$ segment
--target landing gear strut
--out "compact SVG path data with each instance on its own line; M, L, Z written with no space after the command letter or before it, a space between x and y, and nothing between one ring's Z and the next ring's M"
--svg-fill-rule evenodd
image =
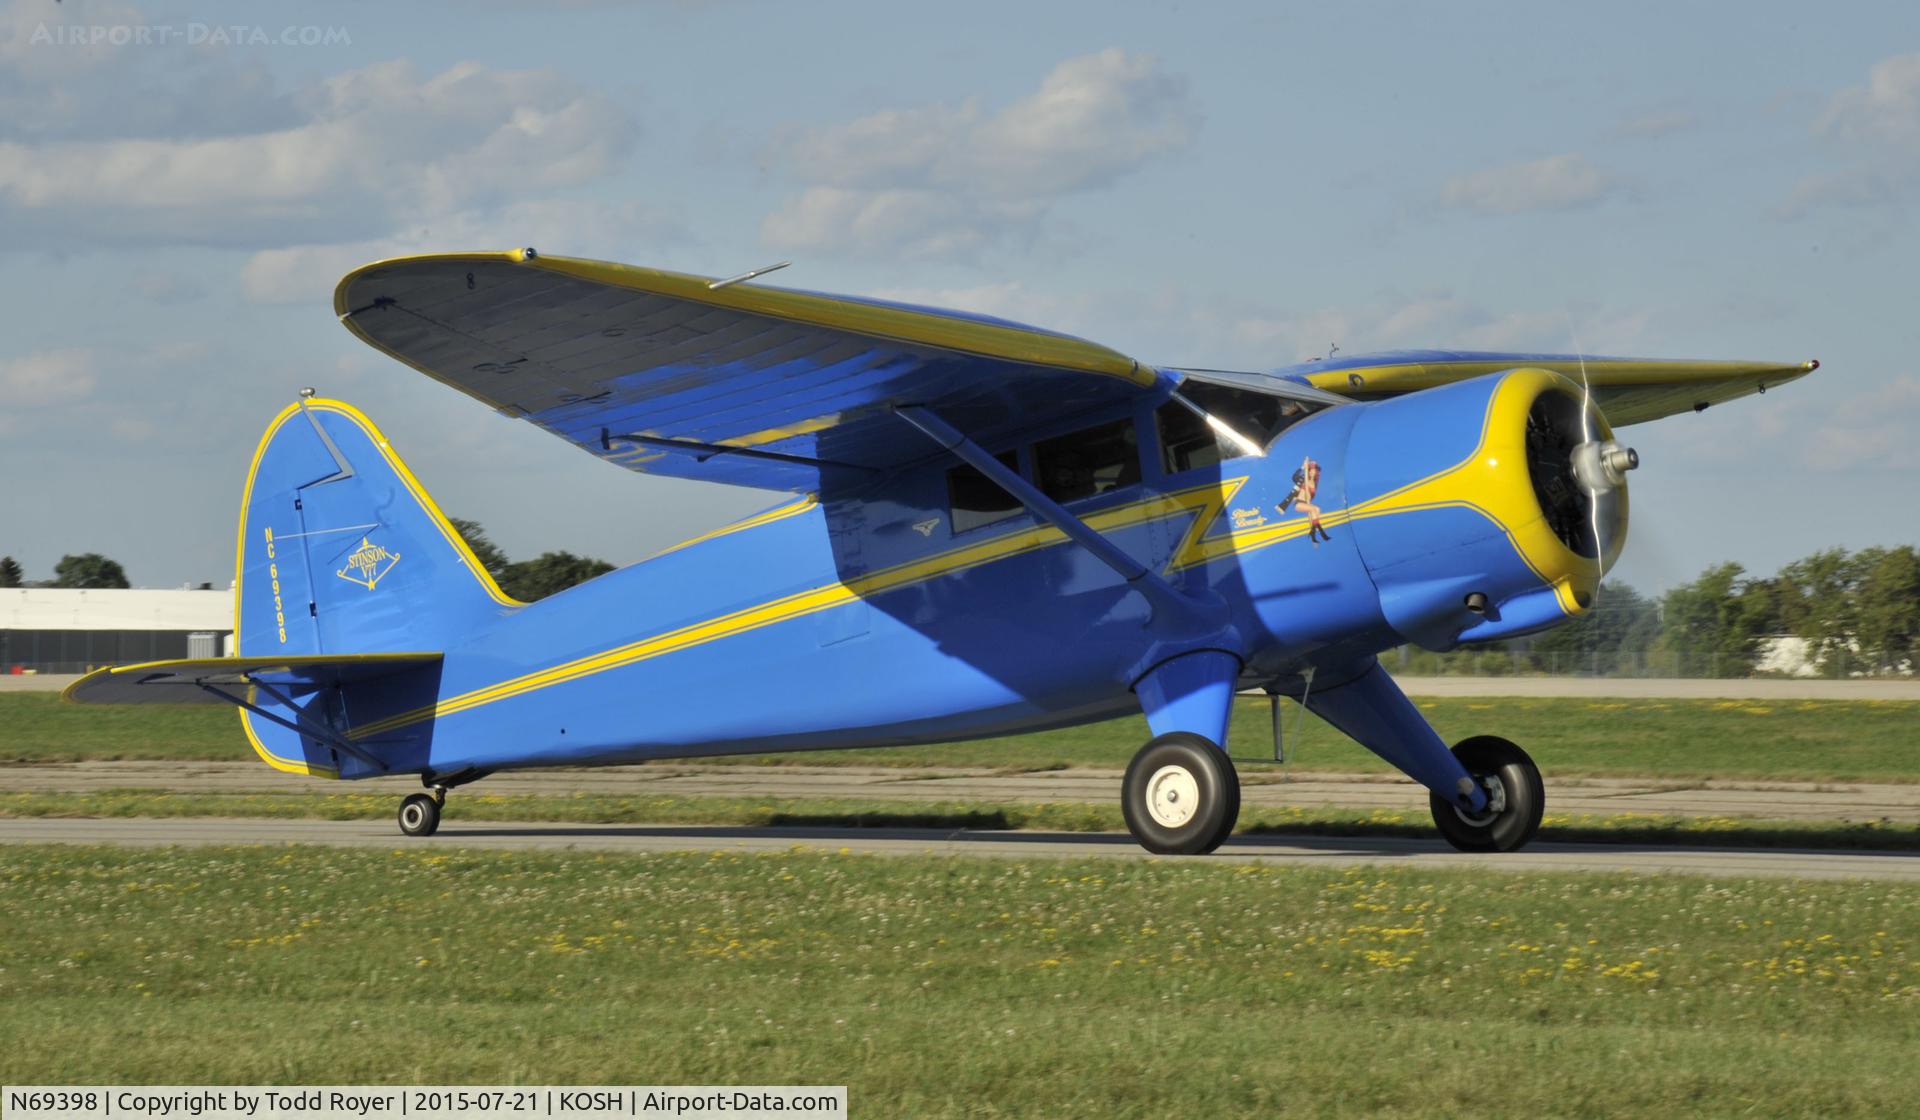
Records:
M448 787L435 785L430 793L413 794L403 800L398 810L398 824L401 832L408 836L432 836L439 826Z
M1157 854L1203 854L1213 851L1227 838L1236 822L1240 804L1240 789L1235 769L1225 751L1201 735L1177 731L1155 737L1134 756L1123 782L1123 815L1130 832L1142 846Z
M1436 793L1430 795L1432 817L1444 839L1456 849L1471 852L1514 851L1528 843L1539 830L1544 810L1544 787L1538 768L1520 746L1497 736L1478 736L1464 740L1452 748L1453 754L1487 796L1485 808L1473 812Z

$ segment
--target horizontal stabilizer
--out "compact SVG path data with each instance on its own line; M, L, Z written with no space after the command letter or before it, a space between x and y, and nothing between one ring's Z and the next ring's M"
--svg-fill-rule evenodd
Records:
M233 696L252 686L302 692L370 681L437 664L443 655L435 651L393 653L196 659L174 660L110 667L86 675L63 690L65 702L105 704L234 704Z

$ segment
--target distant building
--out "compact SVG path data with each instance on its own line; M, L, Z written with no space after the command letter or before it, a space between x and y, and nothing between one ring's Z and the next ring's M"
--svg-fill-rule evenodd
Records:
M74 673L104 666L175 658L227 656L231 651L234 616L231 590L192 590L0 588L0 672Z

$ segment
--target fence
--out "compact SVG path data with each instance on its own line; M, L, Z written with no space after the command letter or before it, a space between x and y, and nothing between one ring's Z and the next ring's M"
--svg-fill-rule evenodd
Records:
M1835 648L1815 658L1766 656L1768 651L1746 656L1655 649L1595 651L1546 651L1494 647L1435 653L1404 646L1382 657L1383 662L1398 674L1424 676L1571 676L1633 678L1794 678L1819 679L1912 678L1920 674L1920 650L1886 653Z
M222 651L224 634L196 631L120 630L0 630L0 674L26 670L47 674L79 673L110 665L203 656L218 656Z

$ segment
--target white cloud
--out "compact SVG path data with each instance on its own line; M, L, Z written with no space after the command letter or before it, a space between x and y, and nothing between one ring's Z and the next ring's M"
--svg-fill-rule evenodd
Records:
M403 60L339 73L298 99L302 120L292 127L228 136L0 142L0 216L54 238L77 235L165 242L252 243L283 241L289 233L382 232L400 216L442 215L580 183L611 171L631 143L633 126L621 108L546 71L500 71L465 62L423 79Z
M1815 128L1820 134L1848 139L1878 140L1909 144L1920 141L1920 52L1891 57L1871 66L1866 85L1843 90L1835 96Z
M764 220L761 231L768 245L785 250L819 250L922 258L966 256L997 238L1026 227L1044 213L1045 205L1037 201L995 202L938 190L871 190L813 186Z
M1153 58L1110 49L1059 63L1036 92L992 113L977 102L883 111L841 126L801 132L776 145L773 156L807 186L763 221L762 238L777 248L923 257L962 255L1005 237L1030 235L1051 204L1065 195L1104 187L1158 156L1185 148L1198 130L1198 117L1181 78L1163 73Z
M50 4L42 0L14 0L0 4L0 139L31 140L226 135L289 126L298 120L287 97L275 89L270 75L259 59L231 50L135 42L133 32L153 33L156 24L134 5L109 2Z
M1801 447L1802 460L1812 469L1829 471L1860 469L1911 470L1920 466L1920 449L1916 448L1914 432L1920 429L1920 378L1908 373L1875 391L1851 396L1836 402L1824 419L1812 424L1806 431Z
M40 408L77 402L91 395L97 383L95 355L86 350L66 349L42 351L11 359L0 359L0 410L11 410Z
M603 204L546 199L512 204L495 210L464 212L378 238L352 242L300 244L258 251L249 258L241 273L243 295L253 303L328 303L334 286L345 273L358 266L394 256L454 249L504 249L531 246L551 254L640 259L657 256L661 246L684 242L690 238L683 225L666 214L639 203Z
M1280 311L1253 301L1196 299L1177 286L1149 292L1074 293L1066 296L1031 289L1018 280L957 288L892 288L869 293L878 298L985 314L1090 338L1151 362L1247 369L1269 368L1326 356L1334 344L1345 354L1401 348L1428 348L1609 354L1634 353L1652 345L1653 314L1646 310L1605 306L1544 310L1493 311L1470 299L1445 291L1297 311Z
M1619 182L1594 166L1579 153L1566 153L1480 171L1453 179L1444 186L1440 200L1448 207L1498 214L1545 210L1567 210L1591 206L1604 200L1618 188Z
M1903 203L1920 193L1920 53L1892 56L1870 67L1865 85L1846 88L1835 94L1814 126L1814 135L1830 144L1838 156L1829 169L1801 179L1776 214L1791 221L1823 206L1866 206Z
M1446 291L1410 297L1281 315L1243 312L1229 317L1223 325L1244 346L1259 347L1274 356L1265 364L1274 365L1325 356L1334 344L1345 354L1400 348L1416 348L1600 354L1630 352L1643 345L1652 316L1644 311L1614 308L1587 308L1571 319L1565 310L1492 311L1473 301Z

